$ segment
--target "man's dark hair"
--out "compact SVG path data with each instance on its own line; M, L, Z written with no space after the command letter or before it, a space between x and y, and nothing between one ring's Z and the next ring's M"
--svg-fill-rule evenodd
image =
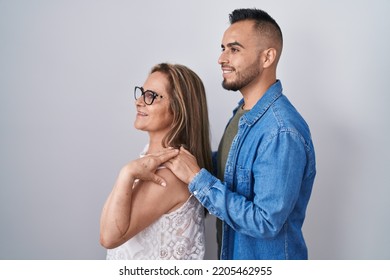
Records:
M264 11L259 9L254 8L252 9L237 9L232 12L229 17L230 24L245 20L253 20L255 23L255 28L259 30L263 34L275 39L279 41L281 48L283 44L283 38L281 29L277 23L268 13Z

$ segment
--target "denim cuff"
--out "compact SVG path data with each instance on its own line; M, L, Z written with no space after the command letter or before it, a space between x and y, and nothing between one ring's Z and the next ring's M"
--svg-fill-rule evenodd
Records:
M191 193L201 201L209 192L211 187L215 182L217 179L206 170L207 169L202 168L194 177L190 183L188 187Z

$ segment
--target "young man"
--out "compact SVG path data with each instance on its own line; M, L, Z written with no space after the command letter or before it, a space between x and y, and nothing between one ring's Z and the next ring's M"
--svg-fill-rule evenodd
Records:
M221 141L217 156L218 173L217 178L198 166L195 158L187 151L181 148L180 155L168 161L165 165L184 182L189 184L189 190L211 213L223 221L222 232L221 259L308 259L307 249L302 232L302 227L316 172L314 149L308 125L283 93L281 83L276 77L276 71L283 45L282 34L277 22L264 11L256 9L238 9L230 14L230 27L225 31L222 41L222 53L218 61L221 66L223 78L223 87L228 90L239 91L243 97L228 124Z

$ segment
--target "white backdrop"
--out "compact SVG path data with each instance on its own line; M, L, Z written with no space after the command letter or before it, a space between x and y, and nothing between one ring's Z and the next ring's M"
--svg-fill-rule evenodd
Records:
M388 237L390 223L389 120L389 54L390 2L386 0L358 1L312 1L308 0L288 1L177 0L101 1L0 0L0 259L104 259L105 251L99 244L99 223L100 211L121 166L138 155L148 136L132 128L135 112L132 94L132 86L142 84L152 65L164 61L184 64L196 71L204 81L208 95L213 148L216 148L232 109L240 98L240 94L223 90L221 86L221 72L217 63L223 31L228 27L228 14L236 8L255 7L268 11L279 23L284 34L285 45L278 73L288 97L302 113L311 127L316 150L318 171L304 229L311 259L390 259L390 244ZM207 259L216 259L214 221L210 216L207 220Z

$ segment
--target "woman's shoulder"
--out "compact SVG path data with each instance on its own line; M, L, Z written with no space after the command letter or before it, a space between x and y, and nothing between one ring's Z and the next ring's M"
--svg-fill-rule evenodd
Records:
M174 175L169 169L165 168L159 168L156 172L157 175L163 178L166 182L165 191L169 193L171 195L175 197L176 205L169 211L172 211L176 209L186 202L190 196L190 193L188 189L188 185L183 182Z
M179 178L174 175L172 171L167 168L163 167L157 169L156 174L161 177L166 181L167 185L166 187L169 189L182 189L189 193L188 188L186 183L182 182Z

